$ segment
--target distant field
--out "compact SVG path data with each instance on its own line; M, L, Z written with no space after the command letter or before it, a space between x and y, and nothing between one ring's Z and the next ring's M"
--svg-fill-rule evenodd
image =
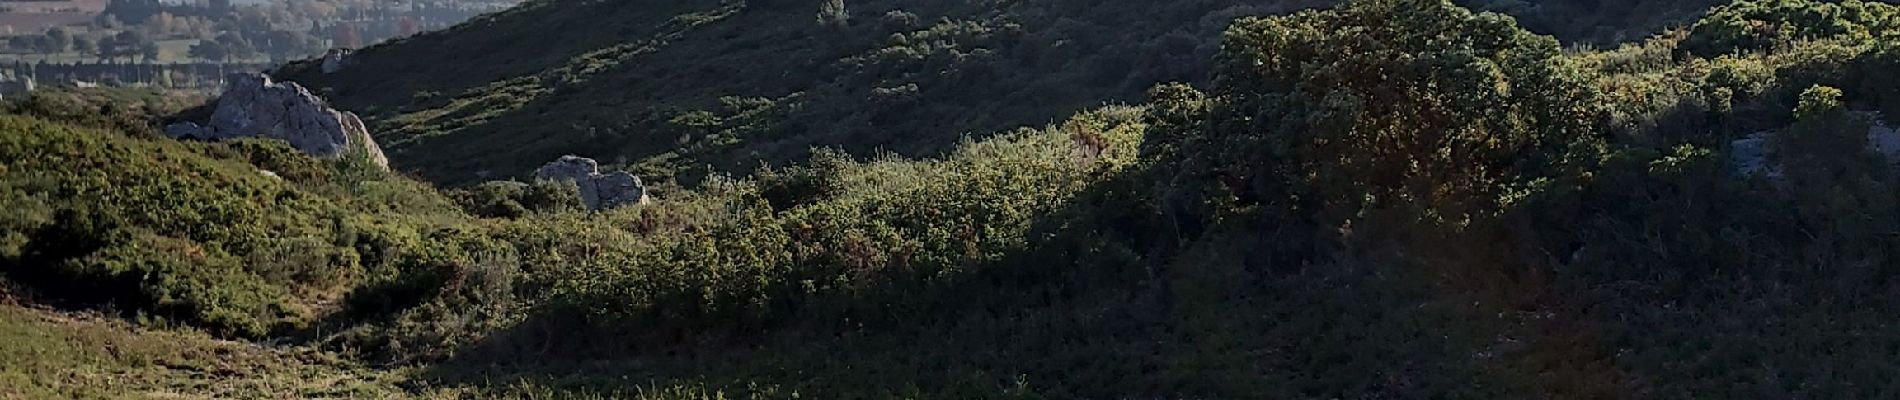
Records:
M8 13L0 13L0 33L9 34L40 32L51 27L85 23L93 19L94 13L29 13L12 12Z
M82 54L74 52L67 52L56 54L34 53L24 53L0 51L0 63L9 63L17 61L32 63L43 60L50 63L68 64L73 63L91 63L100 61L97 56L90 54ZM199 60L189 56L189 48L201 41L197 39L173 39L156 41L160 48L160 54L159 63L171 63L213 61L217 60ZM264 61L260 59L248 61Z
M0 13L0 34L39 32L51 27L84 23L90 21L106 7L106 0L73 0L69 1L0 1L0 6L9 11Z
M18 12L32 12L45 13L76 9L81 12L90 13L98 13L106 7L107 0L71 0L69 1L0 1L0 5L14 10Z
M17 9L20 11L36 11L36 9L64 9L77 8L81 11L88 11L93 14L106 9L106 0L65 0L65 2L11 2L11 0L0 0L0 6L6 6L6 8Z

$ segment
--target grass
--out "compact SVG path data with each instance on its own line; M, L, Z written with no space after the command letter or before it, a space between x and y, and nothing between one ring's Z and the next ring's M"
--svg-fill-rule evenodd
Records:
M92 314L59 312L13 305L0 305L0 341L8 344L0 347L0 398L386 398L407 397L407 393L396 385L403 380L401 374L376 370L322 353L303 349L218 340L189 329L137 327L117 319Z

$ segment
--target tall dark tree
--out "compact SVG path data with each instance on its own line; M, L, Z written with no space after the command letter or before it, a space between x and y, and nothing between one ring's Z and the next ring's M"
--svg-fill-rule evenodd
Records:
M71 48L73 44L73 37L69 31L62 27L54 27L49 29L44 33L48 41L48 48L49 52L63 52Z
M147 21L163 10L163 4L158 0L110 0L100 16L105 17L111 17L121 22L134 25L141 24Z
M191 57L212 61L224 62L229 60L230 56L229 51L221 42L214 40L203 40L189 48L188 53Z

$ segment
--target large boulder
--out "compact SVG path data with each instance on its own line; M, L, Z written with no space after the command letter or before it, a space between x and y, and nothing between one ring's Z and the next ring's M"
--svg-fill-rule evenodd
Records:
M536 179L546 181L572 181L578 186L580 196L584 205L591 210L603 210L631 204L645 204L648 199L645 189L640 179L622 170L601 174L597 160L569 155L544 165L536 171Z
M165 128L168 135L183 139L220 140L249 137L259 137L283 140L302 152L321 157L338 157L348 155L360 155L386 170L389 162L381 149L370 136L363 122L354 114L337 110L305 88L292 82L274 82L266 75L255 73L241 73L228 78L228 87L218 100L209 124L202 126L192 122L174 124Z

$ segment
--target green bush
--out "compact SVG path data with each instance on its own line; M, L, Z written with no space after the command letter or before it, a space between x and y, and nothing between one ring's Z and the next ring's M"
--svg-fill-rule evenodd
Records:
M0 116L0 197L7 212L0 214L0 255L6 262L5 276L39 297L74 307L107 307L202 327L219 334L254 337L307 327L331 312L325 304L359 286L393 275L423 275L454 264L417 251L434 242L418 232L469 222L432 188L401 178L310 158L278 142L243 140L224 143L186 143L169 139L104 132L17 116ZM436 286L449 279L413 278ZM260 169L276 172L278 177L264 175Z
M46 287L68 290L67 295L78 298L97 296L121 307L203 327L220 334L262 338L283 323L296 320L297 315L286 302L287 294L282 287L271 285L255 275L247 274L235 259L212 248L208 249L183 240L140 234L128 243L107 247L85 257L66 261L58 273L64 280Z
M326 183L331 177L331 170L324 162L302 153L283 141L266 139L241 139L224 142L221 146L201 146L203 150L214 157L241 161L249 163L260 169L260 173L266 172L298 183L317 184Z
M543 181L530 184L508 181L496 181L482 184L472 188L452 191L448 193L464 211L472 215L491 218L517 218L540 212L578 211L582 208L577 186L573 182L555 181Z
M1787 49L1802 41L1819 40L1845 40L1859 42L1885 37L1900 29L1900 8L1879 2L1852 0L1830 2L1807 0L1744 0L1716 7L1692 26L1682 48L1694 54L1709 57L1739 52L1758 52Z
M1211 93L1203 95L1172 87L1157 93L1162 128L1180 129L1149 133L1150 146L1178 146L1169 162L1181 199L1213 199L1234 210L1258 209L1271 215L1310 216L1325 224L1340 224L1370 210L1415 206L1425 219L1457 224L1497 211L1524 193L1575 174L1592 160L1602 134L1600 103L1590 89L1590 76L1563 57L1554 40L1527 33L1499 14L1475 14L1440 0L1354 1L1332 10L1302 12L1291 16L1243 19L1228 30ZM1216 210L1204 210L1189 219L1217 220Z
M760 195L771 205L780 209L787 209L812 204L823 200L840 190L842 169L853 164L847 154L831 149L815 150L810 162L804 165L781 169L762 168L754 176Z

